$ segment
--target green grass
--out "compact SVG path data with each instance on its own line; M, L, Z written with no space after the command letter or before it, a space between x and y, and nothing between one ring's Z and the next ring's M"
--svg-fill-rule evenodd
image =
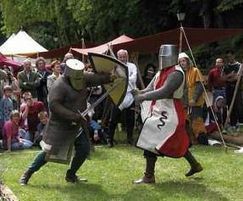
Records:
M20 186L18 183L19 178L28 165L34 158L38 150L30 150L8 153L0 153L0 179L11 188L20 201L74 201L78 200L97 201L161 201L163 200L168 201L172 200L181 201L238 201L243 200L243 155L233 153L233 149L225 153L223 148L217 147L195 146L191 150L204 167L204 171L188 179L184 175L189 168L187 162L183 159L159 158L156 165L156 184L152 185L133 185L132 181L143 176L145 162L143 156L143 152L137 148L124 145L118 145L111 149L104 146L96 147L96 151L91 155L91 159L86 161L79 171L77 175L88 178L88 183L70 184L65 182L64 177L67 167L66 165L49 163L34 175L27 186Z

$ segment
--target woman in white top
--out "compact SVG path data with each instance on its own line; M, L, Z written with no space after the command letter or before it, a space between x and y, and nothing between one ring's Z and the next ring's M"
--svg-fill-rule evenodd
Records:
M47 77L47 87L48 91L50 91L51 87L53 84L57 79L60 76L61 72L60 61L58 60L54 60L51 64L51 68L53 73Z

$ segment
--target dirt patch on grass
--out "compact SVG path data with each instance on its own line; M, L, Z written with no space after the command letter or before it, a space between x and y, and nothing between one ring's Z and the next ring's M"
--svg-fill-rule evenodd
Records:
M10 188L9 188L0 181L0 201L19 201L19 200L14 194L11 190Z

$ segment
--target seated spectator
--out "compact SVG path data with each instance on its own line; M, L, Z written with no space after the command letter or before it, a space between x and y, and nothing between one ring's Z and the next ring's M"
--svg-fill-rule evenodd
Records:
M31 139L30 133L24 129L23 128L22 129L20 125L19 134L21 138L22 138L30 141ZM21 122L21 120L19 121ZM19 124L21 125L21 123Z
M91 136L91 139L93 143L97 144L101 143L102 144L106 144L107 142L107 132L106 134L104 127L103 129L99 122L95 121L96 120L91 120L89 123L89 128Z
M49 119L48 117L48 113L46 111L42 111L38 113L38 117L40 121L40 122L37 126L37 130L35 134L34 145L38 145L38 147L41 140L42 140L43 134L43 133L45 126L47 123Z
M216 121L221 129L223 129L223 128L227 113L226 101L224 97L222 96L218 96L215 100L212 107L213 111L215 115L215 118L214 117L212 113L211 109L208 109L207 117L205 121L205 124L208 135L209 134L215 131L218 131L218 126L217 128ZM216 118L216 120L215 119Z
M11 113L9 121L5 122L3 129L3 147L9 152L11 152L13 150L26 149L31 147L33 143L27 139L21 138L19 131L20 127L19 125L20 121L20 114L17 110L13 110Z
M105 144L107 142L106 135L103 128L101 126L96 120L92 119L93 116L95 112L93 111L95 110L93 110L88 113L89 118L89 122L88 127L90 132L90 136L93 143L97 144L100 143ZM88 108L90 106L89 102L88 104Z
M21 105L20 110L22 119L25 123L24 124L26 130L28 130L31 136L31 140L32 142L34 141L35 133L37 130L37 126L40 122L39 118L38 117L38 113L42 111L45 111L45 108L43 102L33 100L32 96L30 93L26 93L24 99L25 101L26 102Z
M213 112L214 110L217 120L217 121L221 128L223 128L226 118L227 112L226 100L223 96L219 96L217 97L216 97L213 107Z
M12 89L11 86L5 86L3 89L3 96L4 97L0 98L0 139L2 139L2 130L4 123L10 119L10 113L12 112L13 108L13 102L11 98L12 93Z

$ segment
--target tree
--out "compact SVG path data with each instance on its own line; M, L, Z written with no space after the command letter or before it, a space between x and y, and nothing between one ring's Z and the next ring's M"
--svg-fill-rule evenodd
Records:
M0 44L2 44L3 43L5 39L4 35L2 31L2 29L0 29ZM0 11L0 27L3 27L3 21L1 9Z
M87 40L96 41L103 41L117 36L118 35L125 33L134 37L150 34L173 27L176 22L175 14L166 11L170 10L170 1L168 0L163 1L157 0L152 1L144 0L132 0L128 1L110 0L105 1L95 0L41 0L37 1L25 0L20 1L14 0L10 1L6 0L1 1L4 23L4 29L6 34L18 31L21 27L35 35L36 39L43 44L46 43L50 45L54 42L49 34L53 34L51 37L57 39L59 46L72 43L80 40L83 33ZM16 13L16 15L12 15L12 13ZM41 41L44 37L45 41Z
M229 11L235 10L236 11L238 7L243 5L243 0L217 0L213 1L205 0L136 0L123 1L119 0L108 0L104 1L96 0L40 0L36 1L30 0L0 0L3 19L3 32L8 35L22 28L28 32L39 42L48 48L58 47L78 42L84 36L85 40L99 42L107 41L116 37L121 34L126 34L132 37L137 37L152 34L180 26L179 25L176 16L177 11L183 9L186 13L186 20L183 22L184 26L197 27L229 27L234 25L229 19L234 15L236 19L241 19L241 15L232 13L229 18ZM235 26L241 27L243 22L239 21Z
M55 46L62 46L71 42L76 41L80 38L79 30L73 20L72 15L68 9L67 2L66 0L59 1L57 0L41 0L37 1L25 0L19 1L15 0L11 1L5 0L1 0L1 8L3 13L4 25L4 30L6 34L11 34L12 32L16 32L22 28L26 31L31 33L35 36L34 38L43 45L46 44L48 48L53 47L55 42L58 44ZM16 15L11 14L16 12Z

